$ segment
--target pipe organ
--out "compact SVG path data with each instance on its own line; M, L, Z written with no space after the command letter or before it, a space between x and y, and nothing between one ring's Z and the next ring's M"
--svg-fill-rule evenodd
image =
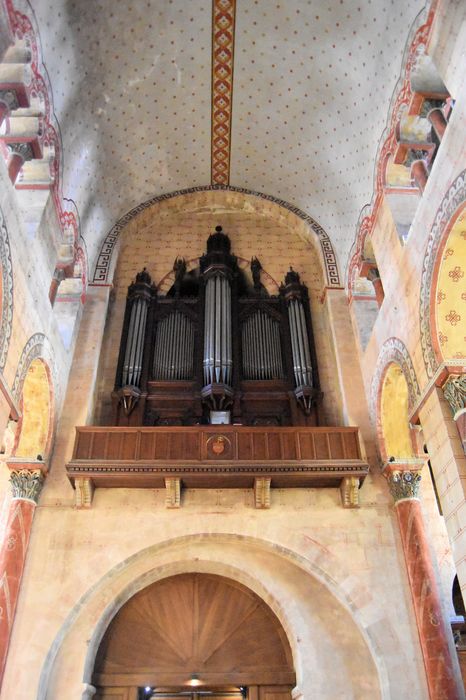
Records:
M115 425L191 425L221 422L250 425L318 425L321 395L319 383L307 289L301 282L298 273L290 269L277 295L269 295L261 281L261 264L255 257L251 262L251 279L238 265L237 259L231 252L231 240L219 226L208 239L206 252L200 259L198 269L187 273L185 261L179 258L174 263L174 284L166 295L159 295L146 269L139 273L128 291L115 387L112 397Z

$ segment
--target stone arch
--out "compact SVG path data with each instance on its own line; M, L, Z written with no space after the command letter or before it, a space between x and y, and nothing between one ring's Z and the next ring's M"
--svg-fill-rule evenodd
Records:
M46 336L41 333L37 333L32 336L26 344L21 355L13 384L12 393L17 402L22 401L23 391L31 371L36 368L40 375L41 390L48 392L48 401L47 436L45 440L41 440L45 454L40 453L44 458L50 452L57 418L57 393L58 385L56 365L52 348ZM16 431L15 446L15 452L20 444L22 430L26 428L25 417L21 417ZM35 458L36 454L30 456Z
M330 287L340 287L341 283L339 269L336 254L328 234L313 218L298 208L285 201L263 193L237 187L218 185L209 185L185 189L153 197L135 207L120 218L107 235L100 250L97 260L92 281L94 285L108 284L111 272L113 252L116 246L120 232L132 219L146 209L158 203L175 198L197 193L208 192L225 192L243 196L253 207L256 202L268 203L277 213L286 216L294 215L301 226L304 235L318 243L322 263L326 276L326 284Z
M455 178L444 197L437 211L429 236L422 268L420 298L420 326L421 344L426 371L429 378L433 377L443 359L443 355L439 341L436 336L435 321L435 309L437 285L444 249L452 231L466 205L466 168Z
M0 282L1 286L0 305L0 371L4 368L6 361L12 329L13 311L13 275L11 255L8 233L3 213L0 208Z
M314 625L325 624L319 617L319 611L347 627L345 637L351 639L348 651L352 657L356 648L363 654L366 671L361 687L355 688L357 698L390 698L389 681L382 649L385 637L382 630L389 621L377 620L375 627L372 612L373 601L369 590L363 590L342 568L329 552L313 542L309 541L309 555L306 559L289 549L254 537L210 533L178 537L137 552L118 564L88 590L76 604L60 629L48 653L42 669L37 700L53 700L59 697L63 687L77 697L87 698L97 650L107 627L117 612L130 597L155 581L180 573L195 572L218 574L237 581L254 592L270 607L282 625L291 647L297 678L297 697L306 696L305 687L309 687L311 675L313 690L321 697L333 697L334 688L327 689L328 675L317 678L319 658L314 662L310 657L319 651L307 638L311 634L306 606L316 605ZM332 610L319 605L314 596L315 591L320 591ZM330 637L338 637L339 631L334 629ZM333 657L332 664L339 664L340 660Z
M421 395L420 388L411 358L407 349L403 342L394 336L385 341L380 351L371 385L370 408L371 419L376 428L381 455L384 460L389 457L385 449L385 441L382 423L382 393L387 374L391 366L398 366L406 382L407 392L406 413L407 425L409 422L409 418Z

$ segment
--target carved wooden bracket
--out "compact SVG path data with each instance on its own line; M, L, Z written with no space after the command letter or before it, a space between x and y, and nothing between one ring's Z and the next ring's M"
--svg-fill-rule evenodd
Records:
M360 486L359 478L351 476L343 477L340 487L341 498L343 507L346 508L360 508L359 499L359 484Z
M255 507L259 509L270 509L270 492L271 478L261 477L255 479L254 484Z
M75 480L75 503L76 507L82 509L91 507L93 498L94 488L93 481L89 478L84 478L80 477Z
M181 504L181 478L165 478L166 498L166 502L165 500L166 507L171 509L180 508Z

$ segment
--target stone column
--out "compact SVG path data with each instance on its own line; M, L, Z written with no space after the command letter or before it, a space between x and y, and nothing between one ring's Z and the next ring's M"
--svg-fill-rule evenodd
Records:
M450 407L455 421L465 454L466 454L466 374L459 375L450 375L442 388L444 396Z
M387 464L384 471L392 495L394 499L413 602L426 673L430 700L457 700L465 698L451 632L447 625L442 609L440 593L431 557L418 494L421 477L418 465L393 462Z
M37 468L32 469L23 468L11 470L10 478L13 498L10 504L9 513L0 555L0 684L2 680L21 582L34 513L44 480L43 471Z

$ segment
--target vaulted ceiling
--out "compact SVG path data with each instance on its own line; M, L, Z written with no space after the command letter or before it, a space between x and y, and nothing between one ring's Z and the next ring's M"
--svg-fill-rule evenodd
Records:
M316 219L330 234L343 268L354 237L360 209L371 200L377 146L385 126L390 100L398 78L410 27L423 6L422 0L238 0L34 0L33 6L41 42L43 58L52 86L55 112L61 128L64 154L63 194L76 202L91 259L111 226L131 208L151 197L181 189L220 183L266 193L295 205Z

